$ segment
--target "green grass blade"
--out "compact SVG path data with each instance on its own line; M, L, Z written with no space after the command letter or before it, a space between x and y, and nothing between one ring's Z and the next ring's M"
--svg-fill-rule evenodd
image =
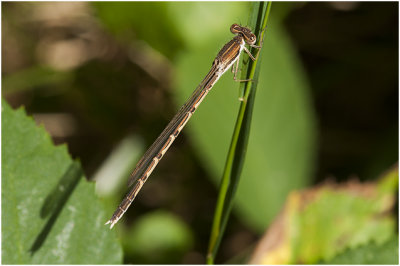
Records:
M215 213L211 234L207 258L207 264L213 264L231 210L236 189L240 179L241 172L245 157L250 129L251 120L255 97L260 64L257 64L259 59L253 62L251 60L245 59L242 67L247 69L242 75L242 79L251 79L252 82L243 83L244 89L244 95L243 100L240 106L238 115L225 166ZM248 24L254 31L259 40L263 40L265 31L261 32L265 28L271 6L271 2L261 2L257 3L252 3L250 15ZM254 48L250 51L254 54Z

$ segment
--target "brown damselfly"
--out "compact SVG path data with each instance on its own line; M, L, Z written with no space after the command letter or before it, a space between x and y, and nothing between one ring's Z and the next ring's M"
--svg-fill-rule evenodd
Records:
M212 68L196 89L155 141L145 153L136 166L130 177L128 186L133 186L123 200L114 213L111 218L106 224L111 224L110 229L115 225L129 207L144 184L157 165L193 114L208 93L221 76L231 67L234 74L234 80L239 81L249 81L247 80L237 80L236 77L240 55L243 50L247 53L252 60L257 60L245 46L246 42L250 47L261 48L261 46L255 46L256 37L249 28L241 26L237 24L232 24L230 31L237 35L221 49L212 63Z

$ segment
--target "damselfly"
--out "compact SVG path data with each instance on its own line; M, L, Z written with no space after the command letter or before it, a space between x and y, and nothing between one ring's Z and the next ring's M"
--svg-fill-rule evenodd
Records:
M145 153L136 166L129 180L128 186L134 185L118 207L107 224L111 223L110 228L115 225L129 207L144 184L157 165L190 118L208 93L221 76L231 67L234 74L234 80L237 81L236 77L240 55L243 50L247 53L252 60L256 59L245 46L246 42L250 47L261 48L261 46L256 46L256 37L249 28L241 26L237 24L233 24L229 30L236 36L221 49L212 63L212 68L187 101L181 108L155 141Z

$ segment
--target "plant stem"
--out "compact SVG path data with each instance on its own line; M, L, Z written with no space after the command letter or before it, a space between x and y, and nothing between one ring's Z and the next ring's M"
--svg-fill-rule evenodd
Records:
M252 113L258 81L258 76L260 64L256 64L260 61L261 56L258 56L257 60L253 61L249 60L243 62L243 66L247 66L247 71L242 72L242 79L251 79L251 82L242 83L240 87L244 86L244 96L241 103L228 154L220 187L211 233L207 257L207 264L213 264L230 214L236 189L240 179L240 176L246 153L251 121ZM248 25L253 26L254 32L259 39L259 45L264 38L265 30L271 6L271 2L257 2L253 2L252 5ZM250 50L254 54L254 47Z

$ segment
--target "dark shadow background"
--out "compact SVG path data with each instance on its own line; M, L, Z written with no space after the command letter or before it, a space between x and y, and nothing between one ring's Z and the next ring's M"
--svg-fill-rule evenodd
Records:
M398 153L398 9L397 3L384 3L338 2L336 3L314 3L295 8L286 19L285 24L301 56L309 76L319 125L318 165L316 177L319 180L330 174L342 181L354 174L366 179L376 177L390 161L396 161ZM364 77L374 77L372 82Z

